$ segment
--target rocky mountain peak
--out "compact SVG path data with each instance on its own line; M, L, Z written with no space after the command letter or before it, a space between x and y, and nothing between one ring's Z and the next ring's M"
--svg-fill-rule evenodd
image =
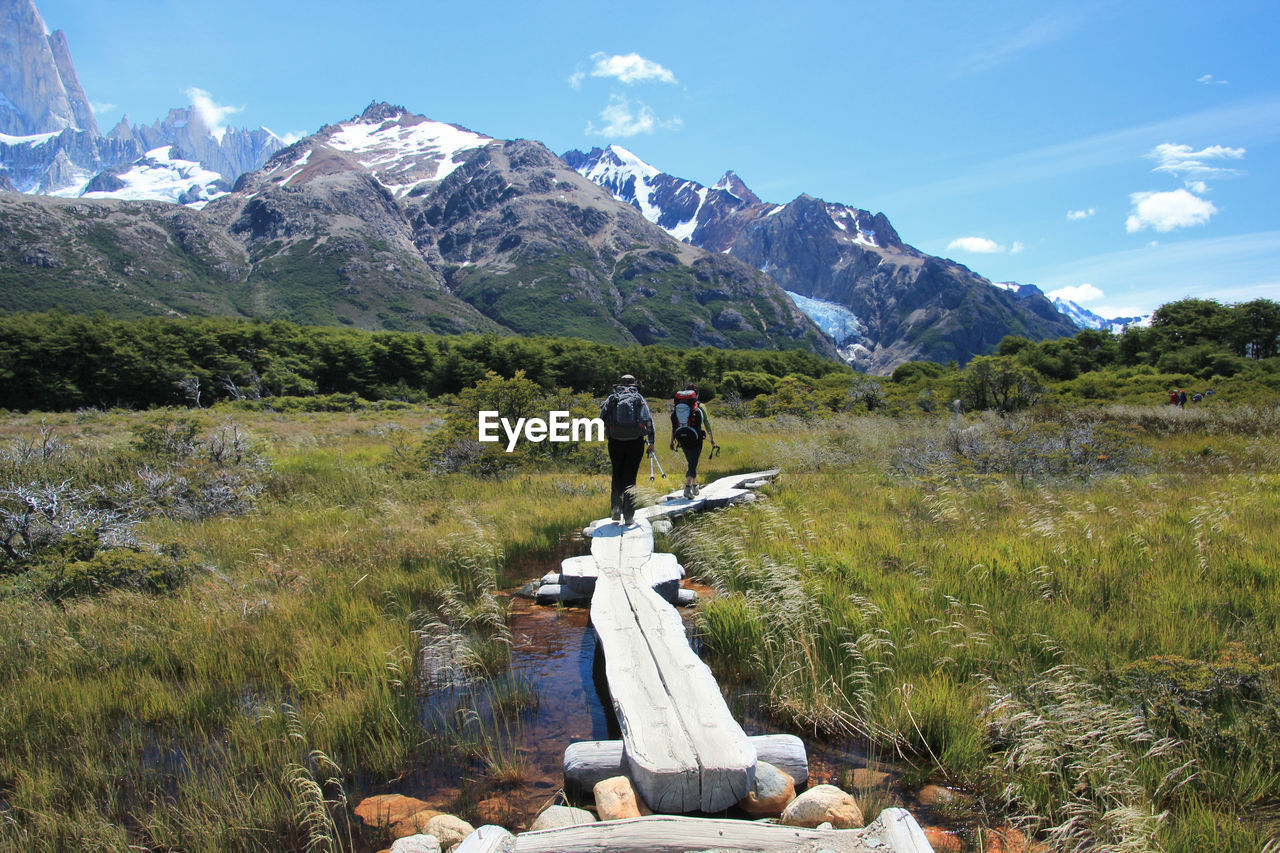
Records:
M372 101L354 121L365 123L379 123L384 121L398 119L408 111L404 107L380 101Z
M0 0L0 132L19 137L60 131L70 128L97 134L97 126L70 61L65 36L59 31L46 36L45 24L32 0Z
M749 205L762 203L760 198L754 194L733 170L728 170L724 175L711 189L724 190Z

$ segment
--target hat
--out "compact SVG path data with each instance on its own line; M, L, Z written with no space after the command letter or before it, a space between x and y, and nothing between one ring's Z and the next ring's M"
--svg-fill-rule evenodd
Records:
M621 385L628 386L637 385L637 380L632 374L624 374L620 377L619 382Z

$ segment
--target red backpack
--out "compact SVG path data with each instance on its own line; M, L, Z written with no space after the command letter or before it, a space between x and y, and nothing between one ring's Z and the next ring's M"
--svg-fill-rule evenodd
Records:
M678 391L675 395L674 400L673 416L675 425L674 436L678 440L684 437L695 438L702 438L701 425L702 417L700 412L697 392L690 389Z

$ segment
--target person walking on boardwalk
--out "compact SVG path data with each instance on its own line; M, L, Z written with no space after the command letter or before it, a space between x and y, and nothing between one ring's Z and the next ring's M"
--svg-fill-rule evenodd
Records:
M671 415L672 435L670 447L673 451L678 443L686 456L687 468L683 495L685 499L690 499L700 494L697 482L697 466L706 439L710 439L714 451L718 447L713 436L710 419L704 406L699 403L697 384L690 382L685 389L676 393Z
M612 471L611 482L611 519L629 524L633 522L635 507L634 493L639 467L646 451L652 454L655 434L650 411L634 376L624 373L612 394L600 405L600 416L604 423Z

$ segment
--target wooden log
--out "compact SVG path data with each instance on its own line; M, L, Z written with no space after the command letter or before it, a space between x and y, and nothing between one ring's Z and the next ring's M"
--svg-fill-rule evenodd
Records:
M869 832L886 843L894 853L933 853L933 849L922 828L911 813L902 808L892 807L883 809L878 817L866 828Z
M591 620L604 654L606 675L612 702L626 746L627 774L648 806L655 811L678 813L697 810L700 797L699 763L681 717L649 650L650 646L631 612L626 590L618 578L606 574L598 580L592 601Z
M607 741L583 741L570 744L565 751L563 761L564 788L572 797L583 797L591 791L596 783L604 779L625 774L624 749L622 740ZM794 735L777 734L748 737L756 752L758 760L771 764L790 775L799 786L808 782L807 752L802 740Z
M536 600L540 602L551 602L555 601L566 602L586 602L590 596L579 592L569 587L558 584L543 584L537 589Z
M714 850L718 853L756 853L783 853L828 846L843 853L923 853L931 848L904 848L890 847L871 828L852 830L821 830L736 820L706 819L655 815L646 817L522 833L516 838L515 853L642 853L685 853L689 851Z

